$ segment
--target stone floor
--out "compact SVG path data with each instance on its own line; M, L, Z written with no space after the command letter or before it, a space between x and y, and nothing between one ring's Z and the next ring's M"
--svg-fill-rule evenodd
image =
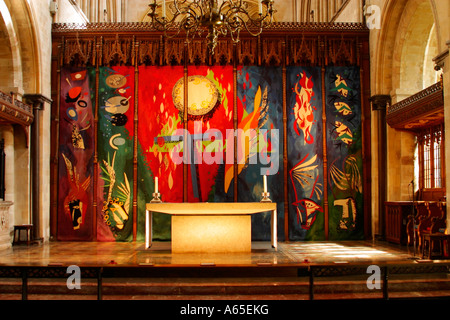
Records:
M308 264L359 263L408 262L413 256L420 257L418 252L414 253L410 248L406 247L393 245L383 242L353 241L345 242L309 242L279 243L278 250L273 249L268 242L253 242L251 253L219 254L171 254L170 243L154 243L150 249L144 249L144 244L139 242L120 243L116 242L53 242L37 245L18 245L0 252L0 265L22 265L43 266L60 264L67 265L108 265L112 264L127 265L140 265L151 264L161 266L193 266L210 264L228 266L264 265L293 266Z
M123 243L87 242L52 242L43 244L14 246L0 252L0 300L20 300L23 286L20 277L15 279L5 277L1 271L10 268L66 268L71 265L103 269L102 290L102 300L262 300L382 299L388 296L401 299L450 297L450 260L423 260L418 252L404 246L393 245L385 242L348 241L344 242L311 242L279 243L277 251L267 242L253 242L251 253L219 254L172 254L169 243L155 243L149 250L144 249L144 244L139 242ZM98 298L98 284L96 279L83 279L83 290L75 293L67 291L66 279L39 279L30 277L27 281L27 298L31 300L94 300ZM368 266L379 266L381 270L389 270L389 291L369 290L367 286Z

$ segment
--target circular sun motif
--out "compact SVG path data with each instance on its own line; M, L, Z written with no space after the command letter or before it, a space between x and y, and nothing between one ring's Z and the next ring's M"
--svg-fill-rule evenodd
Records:
M195 116L202 116L207 114L213 110L220 101L219 92L215 84L209 79L203 76L197 75L188 77L188 114ZM184 78L181 78L174 86L172 94L174 105L179 111L184 112Z

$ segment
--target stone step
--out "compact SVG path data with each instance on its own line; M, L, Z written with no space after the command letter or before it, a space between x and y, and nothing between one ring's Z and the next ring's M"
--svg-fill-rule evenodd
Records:
M140 278L136 279L130 278L103 279L102 286L102 299L146 299L150 300L187 298L192 299L202 299L206 297L210 299L263 299L309 299L310 290L309 279L305 277L299 278L216 278L212 279L196 278ZM429 296L434 297L450 297L450 279L447 274L441 275L421 275L392 277L388 283L389 297L410 298ZM368 290L365 278L348 276L339 278L333 277L316 278L314 282L314 299L378 299L383 297L383 290ZM55 296L68 298L93 300L97 299L97 281L89 279L83 280L80 290L68 290L65 279L28 279L28 299L50 299ZM20 279L0 279L0 300L21 299L22 288Z

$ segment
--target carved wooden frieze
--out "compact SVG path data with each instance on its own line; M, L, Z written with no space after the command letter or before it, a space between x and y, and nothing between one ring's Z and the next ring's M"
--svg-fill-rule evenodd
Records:
M190 44L189 42L188 51L188 60L189 64L198 65L207 63L208 59L208 47L206 42L202 40L193 40Z
M316 65L318 62L318 50L317 39L313 38L307 38L303 35L298 38L291 39L289 43L289 50L288 63L295 65L303 65L307 66L312 65Z
M412 96L388 108L386 118L387 122L392 128L408 130L415 130L427 127L443 122L444 118L444 108L443 87L441 81Z
M184 58L185 48L185 40L183 39L170 39L165 41L164 48L164 64L167 65L183 65L185 60Z
M242 32L240 40L236 45L229 36L220 37L214 55L209 52L205 38L199 37L195 38L187 43L183 35L170 34L166 36L145 23L97 23L93 24L53 24L53 42L58 44L64 57L59 61L66 65L99 65L247 65L263 65L280 66L284 64L289 65L359 65L360 61L359 52L363 42L368 42L369 31L365 25L354 23L275 23L258 37L252 37Z
M104 39L102 54L102 65L126 65L131 64L131 60L133 56L133 40L128 37L121 39L117 33L115 39Z
M63 58L64 64L77 66L81 66L91 64L91 65L95 64L96 55L95 46L95 40L91 39L81 39L78 37L75 39L67 39L64 43L64 51Z
M162 45L161 41L157 40L139 40L136 46L138 51L138 58L137 65L158 65L161 53Z
M283 42L278 39L263 39L262 44L262 60L263 58L262 64L265 65L270 65L279 66L282 64L283 58Z
M258 49L257 51L258 46L257 39L255 38L247 38L245 39L241 39L237 48L237 54L238 64L243 65L257 65Z
M234 62L234 56L233 54L234 50L234 46L233 42L225 40L219 40L214 54L211 61L211 64L222 65L232 65Z
M15 124L18 124L23 126L27 126L31 125L34 120L34 117L32 107L0 91L0 122Z
M341 39L328 39L327 43L328 49L328 56L330 60L329 62L334 65L353 65L357 64L356 54L355 49L355 40L351 38L347 39L342 36Z

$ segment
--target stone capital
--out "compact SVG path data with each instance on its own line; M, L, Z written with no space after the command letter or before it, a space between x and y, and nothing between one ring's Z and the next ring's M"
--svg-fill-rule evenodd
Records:
M391 96L389 95L375 95L371 97L370 100L372 106L372 110L375 111L386 110L391 104Z
M23 97L25 101L29 104L33 106L34 109L40 110L44 110L45 103L52 104L53 102L52 100L48 98L41 94L25 94Z

